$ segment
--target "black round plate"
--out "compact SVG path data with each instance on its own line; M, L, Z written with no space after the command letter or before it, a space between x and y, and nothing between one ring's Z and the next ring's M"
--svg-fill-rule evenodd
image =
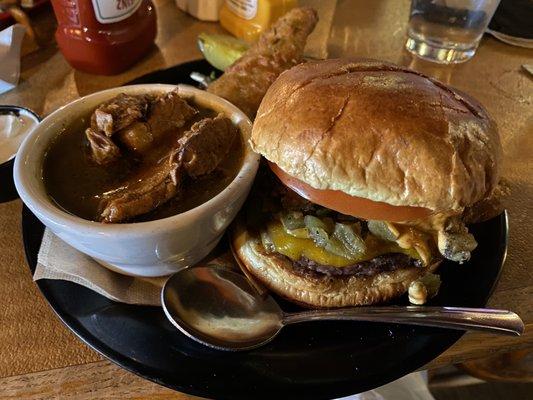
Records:
M299 324L285 328L275 340L263 347L252 351L233 353L214 350L198 344L179 332L167 321L161 308L116 303L90 290L70 282L54 280L41 280L36 282L46 299L62 321L85 343L117 364L145 378L182 392L218 399L231 398L253 399L272 398L311 399L340 397L368 390L394 380L425 365L461 338L462 332L434 328L412 327L390 324L347 322L323 322ZM433 305L484 307L498 278L505 256L507 244L507 216L503 214L495 219L470 227L479 244L469 264L461 265L445 262L440 270L443 283L439 295L432 301ZM27 260L33 274L35 267L44 227L28 209L24 207L22 219L23 236ZM143 81L171 83L186 82L190 71L209 73L211 68L203 62L193 62L153 74Z

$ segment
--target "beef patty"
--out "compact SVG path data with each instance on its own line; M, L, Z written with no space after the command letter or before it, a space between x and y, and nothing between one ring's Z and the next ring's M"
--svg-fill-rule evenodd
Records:
M292 263L295 272L303 276L324 277L347 277L351 276L368 277L376 275L383 272L388 272L406 268L423 268L422 261L413 258L401 253L391 253L378 256L372 259L359 262L343 267L337 267L330 265L323 265L307 258L303 257L296 261L294 261L280 253L275 253L277 257L288 260Z

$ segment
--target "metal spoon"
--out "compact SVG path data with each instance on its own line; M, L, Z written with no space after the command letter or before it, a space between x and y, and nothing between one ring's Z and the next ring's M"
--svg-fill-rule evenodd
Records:
M412 306L405 307L395 306L361 307L317 310L294 313L285 313L271 296L261 296L250 284L245 276L223 268L215 267L194 267L179 271L168 279L162 291L162 303L165 314L174 326L192 339L211 347L223 350L245 350L255 348L265 344L274 338L284 326L298 322L325 320L351 320L396 323L440 327L464 330L481 330L495 333L520 335L524 328L522 320L513 311L467 308Z

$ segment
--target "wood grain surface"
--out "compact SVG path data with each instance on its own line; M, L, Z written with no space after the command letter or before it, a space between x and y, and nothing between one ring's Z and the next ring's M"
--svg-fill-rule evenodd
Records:
M50 370L19 376L9 377L0 379L0 388L4 388L0 395L1 399L17 399L38 400L62 398L73 398L81 400L104 399L142 399L171 400L194 399L199 398L168 389L132 374L107 361L99 361L80 365L76 365L64 368Z
M533 346L533 274L528 266L533 258L531 217L533 192L533 106L533 79L520 67L526 63L533 63L533 51L505 45L490 37L484 38L476 56L467 63L455 66L440 66L416 60L403 50L409 5L409 0L386 0L371 2L364 0L338 1L328 39L318 38L316 43L327 43L327 49L314 49L321 54L329 53L329 57L356 56L380 58L411 67L470 93L486 106L499 125L506 158L504 174L509 179L513 193L508 203L510 218L510 242L508 259L497 288L490 301L490 306L510 309L520 314L526 324L526 334L519 338L472 333L465 335L458 343L427 366L431 368L509 350ZM189 397L146 381L115 366L87 347L59 322L34 285L24 259L20 228L21 202L17 200L0 205L0 398L47 399L59 398L184 399ZM0 96L0 104L15 104L29 107L44 115L80 96L129 81L145 73L201 57L194 43L199 32L222 32L218 24L199 22L178 11L171 0L155 1L158 13L158 32L157 46L148 57L123 74L110 77L95 76L73 71L62 57L51 37L54 20L50 10L46 9L34 16L38 31L45 40L42 49L22 58L21 82L17 88Z

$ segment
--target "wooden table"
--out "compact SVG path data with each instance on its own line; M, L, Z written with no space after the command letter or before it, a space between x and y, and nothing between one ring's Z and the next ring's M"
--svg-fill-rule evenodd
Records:
M509 46L487 36L483 39L477 55L467 63L455 66L434 65L412 58L403 48L409 5L409 0L353 1L337 1L337 9L330 19L325 12L320 32L327 37L314 37L315 50L322 43L327 47L317 50L332 57L374 57L396 62L424 72L471 94L483 103L499 124L506 158L504 175L510 180L513 194L508 203L511 222L509 255L497 289L490 300L489 306L511 309L520 314L526 325L526 333L519 338L470 333L426 367L431 368L520 348L533 347L533 269L527 269L533 259L531 217L533 190L533 110L532 106L533 80L521 67L524 63L533 63L533 51ZM160 399L189 397L146 381L117 367L80 342L55 316L34 285L24 259L20 228L21 201L17 200L0 205L0 397L37 399L73 396L77 398L116 398L129 399L153 396ZM94 76L72 70L59 52L52 38L55 22L49 9L35 16L38 33L44 44L40 50L23 58L21 80L17 88L0 96L0 104L14 104L26 106L43 115L82 95L118 85L151 71L168 67L201 57L194 43L199 32L221 32L219 24L199 22L178 11L171 0L157 2L159 31L156 50L126 73L110 77ZM322 1L320 7L326 9L335 2Z

